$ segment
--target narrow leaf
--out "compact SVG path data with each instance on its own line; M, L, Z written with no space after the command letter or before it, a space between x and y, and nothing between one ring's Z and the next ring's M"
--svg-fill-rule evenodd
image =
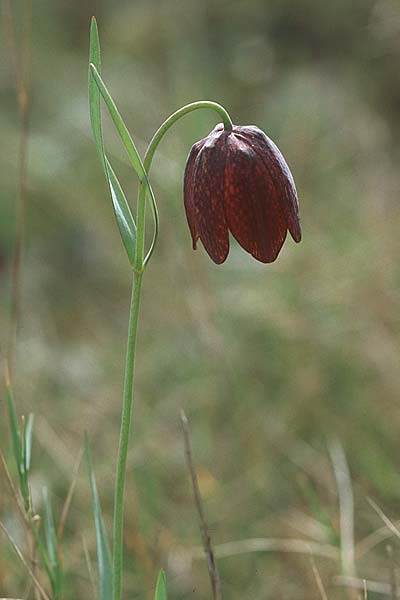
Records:
M155 594L155 600L167 600L166 581L166 579L165 574L163 570L160 570L157 581L156 589Z
M106 156L105 155L107 177L114 211L121 237L131 265L134 267L136 250L136 226L127 201L121 186Z
M33 431L34 418L34 414L30 413L26 424L25 433L25 469L27 473L29 472L31 463L32 437Z
M100 75L99 71L94 63L90 63L90 71L105 102L116 128L123 143L133 166L142 184L146 186L146 192L150 199L155 225L155 238L157 237L158 229L158 214L154 194L146 173L143 163L135 145L113 99ZM154 241L149 253L151 256L154 246Z
M152 211L154 226L152 241L149 249L144 261L145 266L150 259L154 251L158 236L159 230L159 217L157 205L155 199L154 194L147 194L150 198L151 207Z
M93 511L96 535L98 569L99 579L99 600L110 600L112 596L112 570L111 555L105 531L97 489L93 468L87 435L85 435L85 450L89 473L90 484L93 504Z
M25 509L29 511L30 503L30 494L28 480L28 473L26 469L26 436L27 424L24 415L22 415L21 420L21 431L20 435L21 453L21 458L19 470L20 478L20 487L24 502Z
M134 265L135 259L136 237L136 226L127 201L121 186L109 162L104 150L101 118L100 101L100 93L97 85L90 70L89 71L89 106L92 129L96 147L108 184L112 200L113 207L121 237L130 261L131 265ZM90 44L89 61L101 72L101 65L100 48L97 24L94 17L91 22L90 35Z
M106 86L94 64L89 64L91 73L104 100L121 139L126 149L132 164L138 176L141 181L147 179L146 173L139 154L127 128Z
M9 418L9 422L11 433L12 445L17 468L18 473L21 478L22 448L20 434L15 406L11 384L8 377L6 377L6 387L8 408Z
M45 513L45 535L47 551L47 555L49 559L50 567L52 569L53 577L53 590L55 598L59 597L61 593L61 567L58 555L58 547L57 538L53 515L52 507L47 488L43 488L43 492Z
M105 169L105 161L103 149L102 129L100 105L100 95L96 84L89 70L89 82L88 80L89 91L90 115L94 139L97 150L104 169ZM95 65L101 73L101 61L99 37L96 19L93 17L91 21L90 34L89 62Z

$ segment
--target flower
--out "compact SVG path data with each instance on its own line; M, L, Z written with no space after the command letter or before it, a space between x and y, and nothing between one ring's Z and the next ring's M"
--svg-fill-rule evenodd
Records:
M289 230L294 241L299 242L301 238L298 201L294 180L283 156L275 144L265 133L255 126L235 126L229 131L220 123L208 136L193 145L187 160L184 179L184 202L187 219L195 249L199 238L213 262L220 264L226 260L229 252L229 230L243 248L259 261L269 264L277 258Z

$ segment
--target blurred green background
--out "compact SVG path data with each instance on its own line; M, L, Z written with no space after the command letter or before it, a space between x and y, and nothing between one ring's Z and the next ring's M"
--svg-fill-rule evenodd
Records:
M87 65L89 17L97 15L103 54L103 75L142 153L156 128L170 113L191 100L210 99L224 104L236 124L257 124L276 141L292 169L300 196L303 240L298 246L288 239L276 263L267 266L259 264L233 243L228 262L217 268L201 247L194 254L183 210L182 183L185 160L191 145L215 126L215 114L200 111L186 117L170 131L155 159L151 178L159 203L161 226L160 241L145 277L139 341L133 442L129 457L126 522L126 598L151 598L158 567L166 567L170 598L210 598L206 561L197 558L200 537L184 456L178 411L183 406L191 422L194 454L214 545L256 538L300 539L330 547L331 557L314 556L329 599L362 597L338 587L340 534L338 491L329 448L343 446L352 476L355 508L356 577L388 583L390 570L384 540L367 537L384 525L366 500L371 496L392 519L400 518L400 366L399 361L400 267L399 140L400 128L400 7L397 0L270 0L118 0L32 0L32 107L29 146L28 205L22 293L22 316L14 377L19 411L36 413L32 485L38 511L42 485L49 486L57 516L68 489L85 430L89 432L106 524L110 527L131 276L91 137L87 106ZM237 554L237 545L219 563L225 599L320 599L309 555L279 551ZM8 332L11 269L15 231L19 126L11 58L2 34L0 82L0 333L3 350ZM83 539L94 562L95 540L86 470L83 464L66 528L63 556L66 575L66 599L94 598L84 557ZM3 536L0 543L0 596L26 598L27 576ZM137 185L109 119L105 119L107 149L133 204ZM0 479L0 515L23 549L24 532L4 479ZM2 449L11 457L4 421L4 391L1 387ZM21 20L21 1L12 3L17 27ZM392 539L395 565L400 565L399 543ZM383 597L371 590L369 600Z

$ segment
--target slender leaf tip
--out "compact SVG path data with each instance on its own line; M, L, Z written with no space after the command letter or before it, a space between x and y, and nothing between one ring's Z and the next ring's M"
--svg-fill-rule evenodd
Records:
M166 582L166 578L165 573L163 569L161 569L158 576L157 581L155 595L155 600L167 600Z

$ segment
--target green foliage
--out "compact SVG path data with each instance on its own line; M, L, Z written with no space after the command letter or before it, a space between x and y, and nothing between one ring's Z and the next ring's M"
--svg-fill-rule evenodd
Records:
M27 421L23 415L21 419L21 430L19 426L12 388L7 372L6 379L6 389L12 446L18 475L26 522L30 530L44 568L47 574L54 596L54 600L58 600L61 596L62 574L61 565L58 558L57 542L52 511L47 492L44 492L45 510L45 532L47 551L44 546L33 513L29 483L29 475L31 464L32 441L34 416L30 414Z
M101 509L92 462L89 444L87 435L85 433L85 450L87 463L88 467L93 507L93 513L96 535L98 572L99 600L109 600L112 596L112 567L111 554L106 534L102 516Z
M54 600L61 598L62 590L62 568L59 560L58 545L56 530L55 528L52 507L47 488L43 488L43 492L45 515L44 524L47 553L50 568L52 572L53 588Z
M30 496L28 479L30 466L32 440L33 420L33 415L29 415L27 425L24 417L22 417L22 429L19 428L11 384L7 379L6 386L10 430L15 461L20 484L20 489L24 502L25 509L29 512L30 506Z
M132 165L141 183L145 188L145 192L150 199L154 224L154 234L150 249L145 261L146 263L154 248L158 230L158 213L155 198L140 156L129 132L100 74L101 69L100 48L96 19L92 18L90 34L89 75L89 106L93 133L97 150L109 184L114 209L121 237L125 246L131 265L135 266L136 236L136 227L127 201L120 184L105 154L101 121L100 100L100 93L103 98L122 142L126 150Z
M136 235L136 226L124 193L118 179L113 170L110 164L104 149L101 117L100 96L98 85L93 75L93 68L97 74L101 71L101 61L98 31L96 20L92 17L90 32L90 44L89 61L92 68L89 69L89 107L93 134L97 151L105 173L109 187L114 211L122 240L126 250L129 259L132 267L135 263Z
M29 474L31 463L32 439L33 433L34 417L33 413L30 413L27 420L26 425L24 420L24 461L25 471Z
M155 595L154 600L167 600L166 581L165 572L162 570L160 570L157 580Z

